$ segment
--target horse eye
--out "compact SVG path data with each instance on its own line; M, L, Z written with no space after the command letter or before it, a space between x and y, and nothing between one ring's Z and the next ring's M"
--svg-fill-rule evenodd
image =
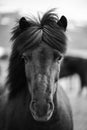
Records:
M58 56L57 59L57 61L60 61L62 58L62 56Z
M26 64L29 60L28 57L28 56L23 55L22 57L24 60Z
M62 57L58 52L54 52L54 60L58 62L60 61Z

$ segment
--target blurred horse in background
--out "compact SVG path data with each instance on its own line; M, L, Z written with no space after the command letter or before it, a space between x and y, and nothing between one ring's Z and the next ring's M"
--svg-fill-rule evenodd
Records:
M60 76L60 79L65 77L72 76L76 74L78 74L79 77L81 82L79 93L80 95L82 91L86 86L87 88L87 59L85 58L78 57L72 56L65 56L61 66L60 74L59 78Z
M62 88L58 84L61 60L65 53L66 49L66 38L65 33L67 25L67 20L65 16L63 16L59 19L56 13L55 14L53 9L44 14L42 18L38 17L40 18L38 20L29 18L29 19L23 17L19 20L18 25L14 28L13 33L12 39L13 43L11 55L9 64L7 81L5 86L5 90L1 96L2 102L0 109L0 129L3 130L32 130L30 129L37 130L73 130L73 124L72 113L68 98Z

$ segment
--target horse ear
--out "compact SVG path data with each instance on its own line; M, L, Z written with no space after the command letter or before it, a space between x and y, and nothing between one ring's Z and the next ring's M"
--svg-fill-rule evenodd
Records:
M19 21L20 30L21 29L23 30L28 29L26 28L30 26L29 22L24 18L26 17L22 17Z
M62 16L58 22L57 23L58 25L64 29L64 31L66 31L67 25L67 20L65 16Z

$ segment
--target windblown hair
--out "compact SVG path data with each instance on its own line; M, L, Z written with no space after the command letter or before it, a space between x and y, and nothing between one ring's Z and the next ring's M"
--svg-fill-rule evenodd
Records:
M7 82L10 86L10 90L11 90L10 94L13 95L14 95L20 91L24 88L26 88L26 80L24 67L24 63L22 58L21 57L22 53L27 50L30 49L32 49L38 46L43 42L41 41L43 41L50 46L55 49L62 53L65 53L66 49L66 37L63 29L58 24L59 19L57 15L53 11L55 10L50 10L44 14L42 18L39 17L37 21L37 19L33 19L29 18L30 19L25 20L25 18L20 19L18 25L14 28L12 33L13 35L11 39L13 42L11 57L10 56L9 70Z

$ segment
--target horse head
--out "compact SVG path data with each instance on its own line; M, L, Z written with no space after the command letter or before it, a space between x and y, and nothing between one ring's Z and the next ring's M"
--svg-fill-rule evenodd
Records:
M66 50L66 39L65 32L67 25L67 20L65 16L62 16L59 20L57 16L57 15L52 12L52 11L53 10L49 11L38 21L34 21L30 19L25 19L27 18L23 17L19 20L19 24L13 36L13 40L15 39L14 45L13 48L16 48L18 54L21 55L22 59L23 59L24 71L28 89L31 99L30 103L29 104L29 108L34 119L38 121L48 121L52 116L55 108L54 101L54 96L57 90L59 74L60 70L60 66L62 58ZM19 68L21 67L20 65Z

